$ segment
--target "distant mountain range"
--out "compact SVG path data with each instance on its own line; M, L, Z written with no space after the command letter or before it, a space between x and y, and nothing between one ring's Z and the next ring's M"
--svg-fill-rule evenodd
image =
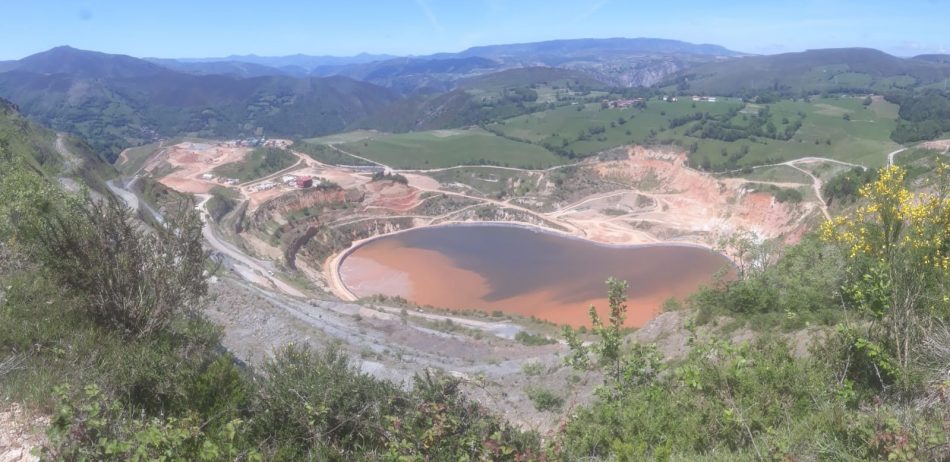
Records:
M236 55L220 58L196 58L178 59L144 58L146 60L178 71L197 74L223 74L244 77L250 77L274 75L282 75L299 77L332 75L334 70L351 65L357 65L397 58L396 56L380 54L364 54L349 57L327 56L312 56L300 54L275 57L265 57L254 55Z
M649 86L691 65L745 55L717 45L695 44L673 40L646 38L612 38L560 40L530 43L473 47L457 53L439 53L427 56L399 57L363 54L352 57L337 57L297 55L281 57L233 56L222 58L166 60L149 59L153 62L181 71L201 74L224 73L246 77L263 75L324 76L341 75L392 88L401 93L446 91L459 80L506 69L543 66L583 71L603 82L618 86ZM266 66L271 69L241 67L240 63Z
M0 62L0 96L17 103L24 113L50 127L84 137L102 154L113 159L122 148L182 134L212 137L274 136L311 137L360 127L396 131L459 127L511 117L540 107L533 89L539 85L585 92L596 90L630 94L630 87L651 87L683 94L747 95L767 92L788 95L838 91L881 92L927 87L942 89L950 80L950 55L923 55L905 59L864 48L831 49L763 56L746 55L719 46L658 39L584 39L476 47L460 52L411 57L376 55L337 57L296 55L281 57L238 56L188 60L146 59L59 47L15 61Z
M191 58L177 59L177 61L189 63L224 62L239 62L255 64L276 68L298 68L310 71L318 68L332 66L341 66L355 64L360 64L391 59L399 57L394 55L362 53L354 56L317 56L300 54L272 57L252 55L233 55L222 58Z

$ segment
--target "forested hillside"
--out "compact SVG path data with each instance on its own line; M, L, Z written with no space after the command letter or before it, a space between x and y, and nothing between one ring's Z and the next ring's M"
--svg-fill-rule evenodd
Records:
M901 121L893 133L891 138L900 143L905 143L935 139L950 131L950 94L933 89L917 93L893 93L888 95L888 100L900 105L900 113Z
M115 175L115 170L103 159L97 155L94 149L82 140L71 137L58 137L56 133L26 118L15 104L0 98L0 146L7 155L18 159L35 169L51 177L65 178L66 182L76 180L100 192L105 190L104 182Z
M23 59L10 70L0 73L0 95L14 101L25 114L55 129L78 135L89 141L97 151L113 160L123 148L147 143L160 138L188 134L210 137L244 137L259 136L306 137L338 132L396 98L387 89L341 77L297 79L291 77L271 76L243 79L220 75L195 75L178 73L135 58L60 48Z
M950 77L950 65L940 61L911 58L899 58L877 50L861 48L811 50L797 53L744 57L727 61L700 65L681 73L673 83L676 89L689 93L721 95L755 95L769 92L785 97L832 92L860 93L881 92L919 87L943 81Z

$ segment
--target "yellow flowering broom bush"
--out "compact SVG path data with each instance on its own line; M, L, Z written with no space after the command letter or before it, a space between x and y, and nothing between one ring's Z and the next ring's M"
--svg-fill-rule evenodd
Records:
M877 376L888 375L897 380L915 361L915 351L922 338L938 324L947 320L950 314L950 201L950 171L946 165L938 163L931 182L919 193L910 192L905 183L905 170L897 165L882 169L877 181L866 185L859 191L863 204L852 215L835 218L823 224L821 234L824 240L840 244L846 257L848 280L844 289L846 305L870 316L868 338L855 338L857 345L865 345L880 368Z

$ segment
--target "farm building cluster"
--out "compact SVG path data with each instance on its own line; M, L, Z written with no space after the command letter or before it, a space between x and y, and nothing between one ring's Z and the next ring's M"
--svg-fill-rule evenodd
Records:
M216 180L220 183L226 185L234 185L239 184L240 180L233 178L217 177L211 173L204 173L200 176L202 180L210 181L214 181Z
M621 109L633 107L639 104L644 104L644 98L634 98L632 99L627 99L605 100L602 104L608 108Z
M254 185L249 189L253 192L257 192L269 190L281 185L292 188L305 189L313 187L315 183L315 178L308 175L283 175L279 182L275 181L267 181ZM316 181L318 184L323 182L323 179L317 178Z
M292 186L303 189L304 188L309 188L313 186L314 182L311 176L304 175L300 176L292 175L284 175L281 180L282 183L288 186Z

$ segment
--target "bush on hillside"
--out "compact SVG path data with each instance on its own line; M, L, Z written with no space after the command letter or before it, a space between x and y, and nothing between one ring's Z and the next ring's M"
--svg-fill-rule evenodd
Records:
M196 212L187 209L178 214L175 219L147 232L135 221L130 210L116 200L95 200L88 196L84 198L64 197L62 204L52 206L37 214L34 219L19 222L18 230L30 256L45 267L62 286L81 299L85 308L98 323L121 332L128 337L141 338L166 328L178 314L192 311L207 289L204 277L206 254L202 247L201 222Z
M397 173L387 172L389 173L379 172L375 172L372 176L371 181L390 181L401 184L406 185L408 184L408 179L403 175Z
M612 322L595 330L598 336L591 345L582 344L572 330L566 330L571 353L567 359L570 365L583 369L595 367L605 372L605 382L596 392L597 399L591 406L578 409L558 434L550 449L561 460L942 460L950 446L950 434L944 423L950 412L946 381L931 388L935 399L925 405L882 399L871 378L854 375L856 364L874 364L879 358L869 354L860 355L845 332L828 340L814 339L809 357L795 357L789 345L769 334L749 343L737 344L715 336L702 340L689 325L689 348L685 359L663 361L655 346L636 344L620 347L614 334L621 324ZM625 310L623 297L616 297L611 304L611 318L622 321ZM623 286L614 282L611 286L612 299ZM939 348L933 358L945 357Z
M240 449L240 433L244 424L240 419L231 420L219 427L207 425L200 414L191 411L182 417L164 417L129 414L119 402L105 396L97 386L89 385L80 393L75 393L67 385L58 389L60 401L47 432L48 440L42 450L43 460L87 460L110 461L137 460L172 460L209 461L262 460L255 450Z
M90 195L73 195L59 189L26 165L22 158L0 157L0 167L4 172L0 182L0 238L9 239L80 303L81 307L101 326L118 331L127 338L141 338L165 329L180 315L193 312L199 299L207 290L204 274L207 256L202 247L201 222L196 211L186 207L162 225L146 230L129 209L112 197L97 199Z
M905 186L905 169L893 166L882 169L875 181L862 187L859 194L865 203L851 215L839 217L822 225L822 238L843 248L847 278L843 286L843 303L866 317L869 323L849 326L851 331L860 331L851 338L857 350L872 352L876 360L871 365L894 378L905 393L915 384L911 374L921 356L920 345L938 326L950 320L950 188L950 167L938 163L933 180L932 192L913 194ZM882 387L889 380L881 379Z
M840 287L844 280L843 261L837 248L820 240L817 235L812 234L804 237L798 245L784 249L782 256L775 251L766 252L754 251L745 260L754 263L750 268L746 267L746 278L734 281L721 280L699 290L688 299L688 306L696 310L696 321L701 324L709 323L722 316L732 319L736 325L751 324L758 329L779 326L787 330L801 328L810 324L833 325L840 317ZM768 261L767 265L759 264Z
M336 348L329 348L322 352L315 352L303 347L288 346L263 366L256 382L256 392L254 396L252 430L260 441L267 441L272 450L267 452L280 459L290 460L312 458L314 454L330 454L334 457L344 459L358 451L378 452L386 445L383 433L386 416L395 414L406 402L399 389L385 382L378 381L353 369L344 352Z
M860 189L865 185L875 180L877 176L877 171L872 169L864 169L859 167L855 167L849 171L837 175L825 183L822 189L822 193L829 206L836 200L847 204L852 203L858 198Z

